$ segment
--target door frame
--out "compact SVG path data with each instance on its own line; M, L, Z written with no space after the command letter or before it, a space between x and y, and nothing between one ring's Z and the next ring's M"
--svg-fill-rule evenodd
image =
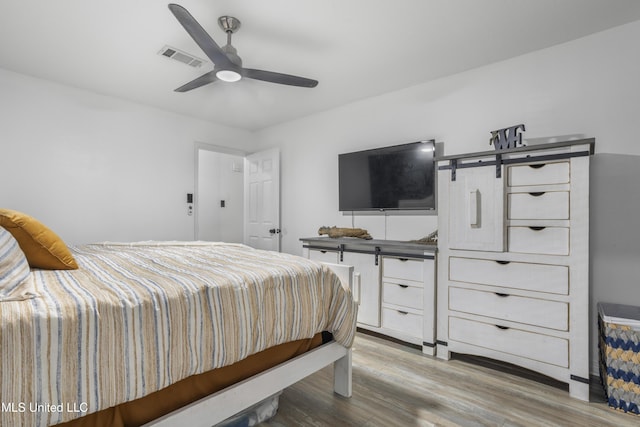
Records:
M196 141L194 144L194 194L193 212L194 224L194 240L198 240L199 236L199 221L198 216L199 208L198 210L199 196L199 154L200 150L204 150L219 153L239 156L245 158L249 153L245 151L227 147Z

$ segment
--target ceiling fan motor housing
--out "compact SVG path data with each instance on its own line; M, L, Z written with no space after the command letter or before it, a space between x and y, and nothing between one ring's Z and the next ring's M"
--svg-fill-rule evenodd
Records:
M242 59L237 55L237 51L229 42L228 44L222 47L221 48L221 49L226 55L232 63L236 65L238 68L242 68Z

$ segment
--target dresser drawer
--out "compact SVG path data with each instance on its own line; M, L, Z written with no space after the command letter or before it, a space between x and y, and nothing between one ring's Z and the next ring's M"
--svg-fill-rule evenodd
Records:
M424 278L424 261L420 260L403 258L383 257L383 268L382 273L384 277L416 281L419 282L423 282Z
M456 317L449 317L449 339L489 349L562 367L568 367L569 346L568 340L561 338L510 328L503 329L493 324L473 321Z
M384 307L382 310L382 327L385 328L397 331L403 334L422 339L423 333L423 317L420 315L403 311L399 311L395 309Z
M559 162L555 163L540 163L528 165L508 166L508 186L525 186L555 184L565 184L570 182L570 170L568 162Z
M569 228L561 227L508 227L508 252L528 253L558 255L569 255Z
M309 251L309 259L314 261L321 262L338 263L338 252L334 251L310 250Z
M449 309L472 314L521 323L564 331L568 330L568 303L503 294L453 287L449 287Z
M423 288L418 286L410 286L406 284L402 284L387 282L383 282L383 302L386 303L413 308L419 310L423 310Z
M552 191L550 192L520 193L512 193L508 194L508 219L554 219L558 220L569 219L569 192L565 191Z
M471 283L504 287L567 295L569 288L569 272L567 266L563 266L516 262L507 262L466 258L450 257L449 262L449 280Z

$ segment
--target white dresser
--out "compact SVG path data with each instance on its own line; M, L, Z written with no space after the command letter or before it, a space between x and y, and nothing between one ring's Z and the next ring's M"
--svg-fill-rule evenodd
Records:
M437 356L448 359L451 352L479 355L519 365L568 383L571 396L588 401L589 393L589 162L594 146L593 138L505 150L440 157L438 170L438 219L439 225L437 299Z
M435 355L435 245L426 245L408 242L384 240L365 240L353 238L340 238L312 237L302 239L304 256L316 261L349 265L355 267L352 280L354 297L359 304L357 322L358 327L422 347L423 353L430 355Z

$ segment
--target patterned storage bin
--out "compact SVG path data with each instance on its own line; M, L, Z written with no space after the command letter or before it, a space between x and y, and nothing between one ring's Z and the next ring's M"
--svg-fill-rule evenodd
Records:
M599 333L600 376L609 405L614 408L640 415L640 307L616 304L598 303L599 320L598 318Z

